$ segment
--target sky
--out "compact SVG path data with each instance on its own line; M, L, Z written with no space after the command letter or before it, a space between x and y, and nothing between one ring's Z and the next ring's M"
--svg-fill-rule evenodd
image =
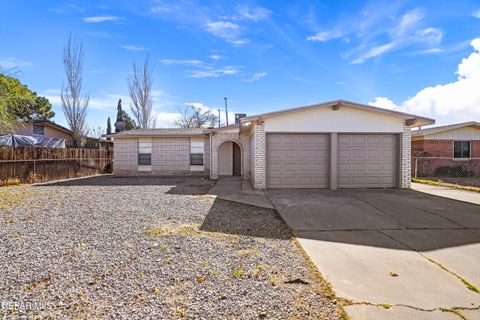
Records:
M122 99L124 109L129 111L128 80L134 62L141 64L148 56L154 69L153 102L158 127L172 127L180 109L189 103L216 111L222 109L221 121L225 124L224 97L228 97L229 121L233 120L233 113L257 114L287 108L341 99L432 117L440 124L480 120L480 1L429 0L417 1L272 1L183 1L144 0L54 1L0 0L0 66L5 70L16 67L18 79L32 90L47 97L54 106L56 123L67 125L61 109L59 93L66 79L61 55L70 33L84 45L83 92L91 97L87 121L91 127L106 127L107 116L115 119L118 99Z

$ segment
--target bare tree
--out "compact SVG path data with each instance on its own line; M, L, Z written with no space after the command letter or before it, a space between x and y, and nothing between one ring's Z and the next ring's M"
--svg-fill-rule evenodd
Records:
M181 128L199 128L211 126L214 126L217 120L217 116L210 110L206 109L202 109L201 107L189 104L182 108L177 108L180 114L179 119L175 121L175 125Z
M140 128L151 128L156 126L156 119L153 113L153 102L151 97L151 93L153 84L153 70L149 63L149 58L147 57L142 67L137 66L135 62L133 64L133 74L128 79L129 94L131 99L131 110Z
M91 125L92 126L88 126L86 135L90 137L100 139L103 134L105 134L105 130L102 126L98 125L97 126Z
M87 95L82 96L82 74L84 58L84 52L83 43L79 43L70 35L63 52L63 61L66 74L66 84L62 88L61 93L62 109L68 124L73 133L74 145L78 147L82 145L82 138L86 133L87 129L86 124L86 116L88 112L89 96Z

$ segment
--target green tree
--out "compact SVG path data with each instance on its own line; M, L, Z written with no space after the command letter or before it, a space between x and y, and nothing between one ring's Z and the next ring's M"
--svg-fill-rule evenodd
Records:
M47 98L37 95L37 93L30 90L17 79L1 74L0 75L0 96L1 98L0 105L7 109L12 117L17 120L22 120L26 121L31 120L50 120L54 115L51 105Z
M119 99L117 107L117 122L122 120L125 124L125 129L123 130L131 130L137 128L137 126L134 120L129 116L127 112L125 112L122 108L122 103L121 99ZM116 128L115 131L117 133L123 131Z
M110 117L108 117L107 121L107 125L106 132L107 134L111 134L112 133L111 122Z

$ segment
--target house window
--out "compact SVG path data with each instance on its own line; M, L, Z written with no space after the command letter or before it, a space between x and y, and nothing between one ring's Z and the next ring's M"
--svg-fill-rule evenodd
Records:
M151 158L152 150L152 143L150 139L139 139L138 142L138 171L151 171L152 169L151 165L152 163L152 156Z
M43 125L33 124L33 134L35 135L39 135L43 136L44 134L44 127Z
M470 158L471 150L470 145L470 141L454 141L454 158Z
M193 171L203 171L204 169L204 164L203 160L204 156L204 138L191 138L190 141L190 170Z

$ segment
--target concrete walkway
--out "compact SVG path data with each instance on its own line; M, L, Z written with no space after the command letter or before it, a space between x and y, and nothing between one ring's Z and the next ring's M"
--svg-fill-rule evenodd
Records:
M221 177L207 194L215 196L221 199L270 209L274 209L273 204L268 199L262 191L255 190L252 188L250 180L243 180L239 177Z
M267 195L325 278L331 283L338 297L346 302L346 311L352 320L415 319L463 319L455 313L460 312L465 319L480 320L480 294L471 289L480 287L480 206L409 190L291 190L267 190Z
M480 205L480 193L471 191L450 188L442 186L429 185L420 183L412 183L412 189L417 191L434 195L447 198L468 202Z

